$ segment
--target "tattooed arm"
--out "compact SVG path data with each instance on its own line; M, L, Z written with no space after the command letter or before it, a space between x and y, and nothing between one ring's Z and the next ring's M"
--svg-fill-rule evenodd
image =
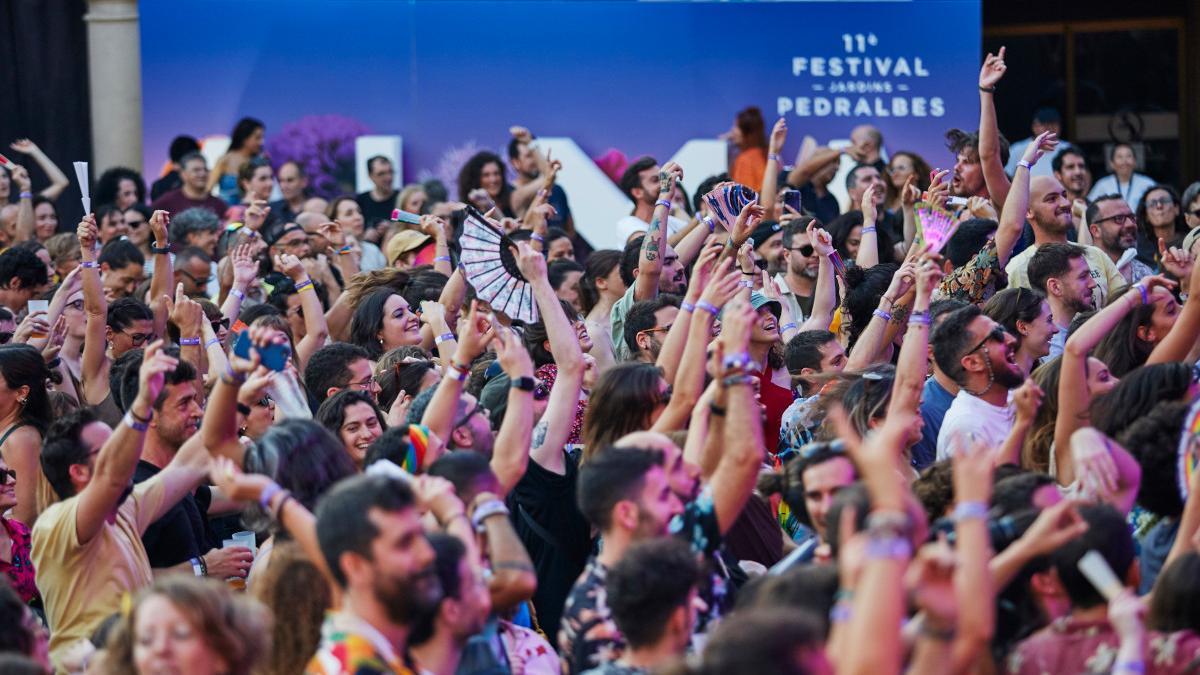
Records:
M666 239L664 235L670 206L656 204L648 230L643 238L635 286L634 299L638 301L656 297L662 271L663 257ZM659 175L660 181L659 200L669 203L675 182L682 178L682 169L672 161L660 169Z

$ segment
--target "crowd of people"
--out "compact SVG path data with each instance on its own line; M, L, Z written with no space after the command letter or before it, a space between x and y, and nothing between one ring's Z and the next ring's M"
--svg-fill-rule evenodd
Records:
M512 127L506 157L484 151L464 164L454 196L438 182L395 189L392 161L370 157L371 191L326 199L312 195L299 162L274 163L263 153L264 124L244 118L211 171L194 138L180 137L170 146L171 170L150 185L132 169L105 170L93 190L95 209L73 226L57 216L67 179L29 140L12 144L50 179L39 194L20 162L0 169L0 671L8 673L380 674L885 673L1187 673L1200 665L1200 319L1200 182L1184 188L1137 174L1137 147L1116 142L1108 152L1112 174L1093 183L1085 154L1062 139L1055 111L1035 112L1031 137L1010 146L997 130L994 97L1006 95L1004 51L987 57L979 73L980 128L945 132L946 159L889 149L879 128L856 126L845 149L816 148L784 166L785 121L768 130L757 108L740 111L729 134L732 173L707 177L693 196L682 188L683 167L646 157L628 164L618 183L634 206L614 227L627 239L622 250L594 250L575 228L558 161L542 153L529 129ZM497 270L525 284L536 319L509 317L481 280ZM493 272L471 271L480 251L463 242L465 229L493 230L499 241ZM828 187L845 163L846 212ZM954 224L941 242L932 217Z

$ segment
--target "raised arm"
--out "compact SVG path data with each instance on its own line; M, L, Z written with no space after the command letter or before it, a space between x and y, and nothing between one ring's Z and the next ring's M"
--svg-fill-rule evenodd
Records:
M257 371L258 381L268 376L266 369L260 368L258 350L270 344L282 344L287 342L286 334L279 331L260 326L248 328L252 347L250 360L231 355L229 359L229 367L217 380L208 399L200 432L206 447L213 457L227 457L238 465L242 464L245 450L238 437L237 402L240 388L247 380L248 375Z
M635 301L651 299L657 296L663 261L666 224L670 208L670 199L675 181L682 178L682 169L672 161L659 169L660 185L659 198L654 209L652 219L643 240L639 260L634 297Z
M764 205L764 217L769 220L779 220L780 214L776 202L778 187L778 175L782 167L780 154L786 141L787 127L785 119L781 117L775 122L768 141L768 152L760 194L760 203Z
M32 202L31 186L32 182L27 171L23 166L13 164L10 169L11 181L15 183L18 190L18 200L9 200L18 202L18 211L15 234L13 243L30 240L35 237L35 217Z
M1172 288L1173 283L1160 276L1146 278L1132 289L1092 316L1067 339L1062 356L1059 380L1059 410L1055 421L1054 448L1058 481L1060 485L1070 485L1075 479L1070 447L1070 437L1075 431L1085 425L1091 402L1087 381L1087 360L1092 350L1131 311L1142 302L1142 291L1148 299L1156 287Z
M472 306L464 322L460 322L457 348L453 357L444 364L444 374L419 423L425 426L439 438L449 443L454 427L461 393L472 363L484 350L495 335L494 323Z
M537 587L536 573L529 555L516 532L506 510L498 507L504 504L499 495L483 491L474 497L468 507L468 516L482 528L483 556L489 561L492 572L488 585L494 611L503 612L532 597Z
M813 152L809 158L792 169L786 180L787 184L798 189L808 183L813 176L826 166L840 160L841 151L828 148L822 148Z
M995 238L998 263L1001 268L1006 266L1014 248L1023 233L1026 215L1029 206L1031 169L1043 156L1057 147L1058 141L1057 136L1050 132L1044 132L1026 147L1022 160L1018 164L1011 183L1005 175L1006 194Z
M958 607L957 629L952 648L953 672L967 672L986 648L994 634L995 622L995 590L989 568L992 552L988 527L988 510L992 489L992 469L991 448L973 447L970 452L954 454L952 472L956 505L954 512L957 562L954 576L954 589Z
M875 197L882 188L879 183L874 183L862 194L861 207L863 215L860 244L856 258L856 264L864 270L873 267L879 263L878 237L876 228L877 218L877 208L874 201Z
M28 139L20 139L9 145L13 150L30 156L43 171L51 181L51 185L41 191L40 195L51 200L57 199L69 185L70 181L67 177L34 142Z
M421 230L435 239L435 256L433 264L434 270L450 277L453 273L448 242L448 225L442 218L430 215L423 215L421 219Z
M806 227L814 250L819 256L818 275L814 293L812 310L807 320L799 326L799 331L816 330L829 330L838 302L836 276L830 256L835 252L831 236L825 230L815 226L815 220Z
M180 335L180 358L187 361L195 366L198 390L203 388L203 375L208 371L205 349L203 345L204 340L202 327L207 321L201 306L184 293L183 284L179 283L176 289L175 300L169 304L171 322L178 328Z
M846 370L861 370L876 362L881 349L899 299L907 293L916 281L917 271L915 264L907 261L896 272L887 291L881 296L879 304L866 328L862 332L851 350L847 360Z
M1162 363L1185 360L1195 345L1200 331L1200 264L1195 264L1192 268L1188 284L1188 297L1174 324L1167 334L1154 348L1147 360L1146 364ZM1146 283L1148 279L1144 279L1139 283Z
M913 308L908 320L906 333L901 347L889 405L888 414L901 410L918 413L925 380L929 366L929 335L930 327L928 310L932 293L942 277L941 269L931 260L923 260L917 268L917 280Z
M980 102L979 158L989 196L995 204L1005 203L1010 185L1000 154L1000 138L994 103L995 86L1002 78L1007 67L1004 61L1005 47L1001 47L997 55L988 54L982 67L979 78Z
M88 213L81 221L77 229L81 252L80 272L86 316L86 330L81 363L81 376L83 387L83 395L88 405L99 405L109 393L109 374L110 362L106 353L107 302L103 291L97 259L98 230L94 215Z
M153 406L164 386L165 374L177 368L178 360L163 353L161 339L147 345L139 373L139 390L123 421L100 449L95 461L91 479L78 495L79 503L76 510L76 533L80 544L86 544L99 534L108 516L117 508L126 488L131 483L136 465L140 457L147 425L154 412Z
M545 258L522 242L518 248L517 258L520 269L533 286L534 295L558 371L546 408L534 432L530 452L534 461L547 470L559 474L565 473L565 446L574 420L584 373L584 361L576 334L547 278ZM526 433L526 446L529 447L529 437Z
M323 308L311 280L302 263L296 256L285 253L275 257L276 268L283 271L292 280L301 299L301 305L304 315L306 334L295 346L301 369L303 370L312 354L325 345L328 339L328 331Z
M149 223L154 239L152 245L152 254L156 256L150 289L150 304L154 319L154 328L157 335L166 335L168 316L171 310L163 299L172 295L172 285L174 280L172 259L169 253L169 243L168 230L170 214L163 210L157 210L152 213Z
M232 323L237 321L248 289L258 275L259 263L252 255L252 246L248 244L240 244L231 252L230 257L233 269L233 283L221 307L222 315Z
M740 514L753 490L763 458L763 444L761 415L755 395L755 375L745 370L750 333L757 316L749 303L739 297L726 304L722 317L722 339L725 354L719 376L725 391L724 449L710 482L716 518L722 535L728 532Z
M503 495L516 486L527 469L531 451L531 439L533 427L533 388L526 389L510 386L508 394L506 412L496 437L490 466L497 479ZM498 327L492 343L497 355L497 360L510 380L515 383L520 379L532 379L534 374L532 360L517 334L512 329ZM568 430L573 414L573 410L562 416ZM560 444L559 455L563 455Z
M713 265L720 252L720 246L709 246L704 252L693 269L686 293L679 312L664 341L655 365L663 370L664 378L669 382L675 382L685 345L688 341L690 328L701 293L710 280Z
M349 280L360 271L358 258L352 247L347 244L347 238L344 229L340 223L336 221L324 223L318 226L318 231L331 244L331 250L327 252L327 256L333 260L341 273L343 280ZM443 255L439 249L438 255Z

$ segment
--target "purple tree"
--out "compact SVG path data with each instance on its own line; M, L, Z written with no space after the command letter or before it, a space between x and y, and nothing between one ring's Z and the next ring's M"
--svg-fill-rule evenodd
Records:
M310 189L314 195L329 199L344 194L353 194L355 190L355 138L369 133L369 129L357 120L338 115L310 115L284 125L278 133L270 137L265 144L276 172L286 162L295 162L303 167L308 176Z

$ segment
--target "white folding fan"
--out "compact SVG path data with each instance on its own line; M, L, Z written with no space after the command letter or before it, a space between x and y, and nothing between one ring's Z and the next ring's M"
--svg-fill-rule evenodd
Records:
M503 313L512 319L532 324L538 320L539 316L532 289L519 270L514 253L515 243L493 225L473 206L467 205L467 216L460 241L461 253L460 260L468 281L475 290L478 298L489 303L492 309Z

